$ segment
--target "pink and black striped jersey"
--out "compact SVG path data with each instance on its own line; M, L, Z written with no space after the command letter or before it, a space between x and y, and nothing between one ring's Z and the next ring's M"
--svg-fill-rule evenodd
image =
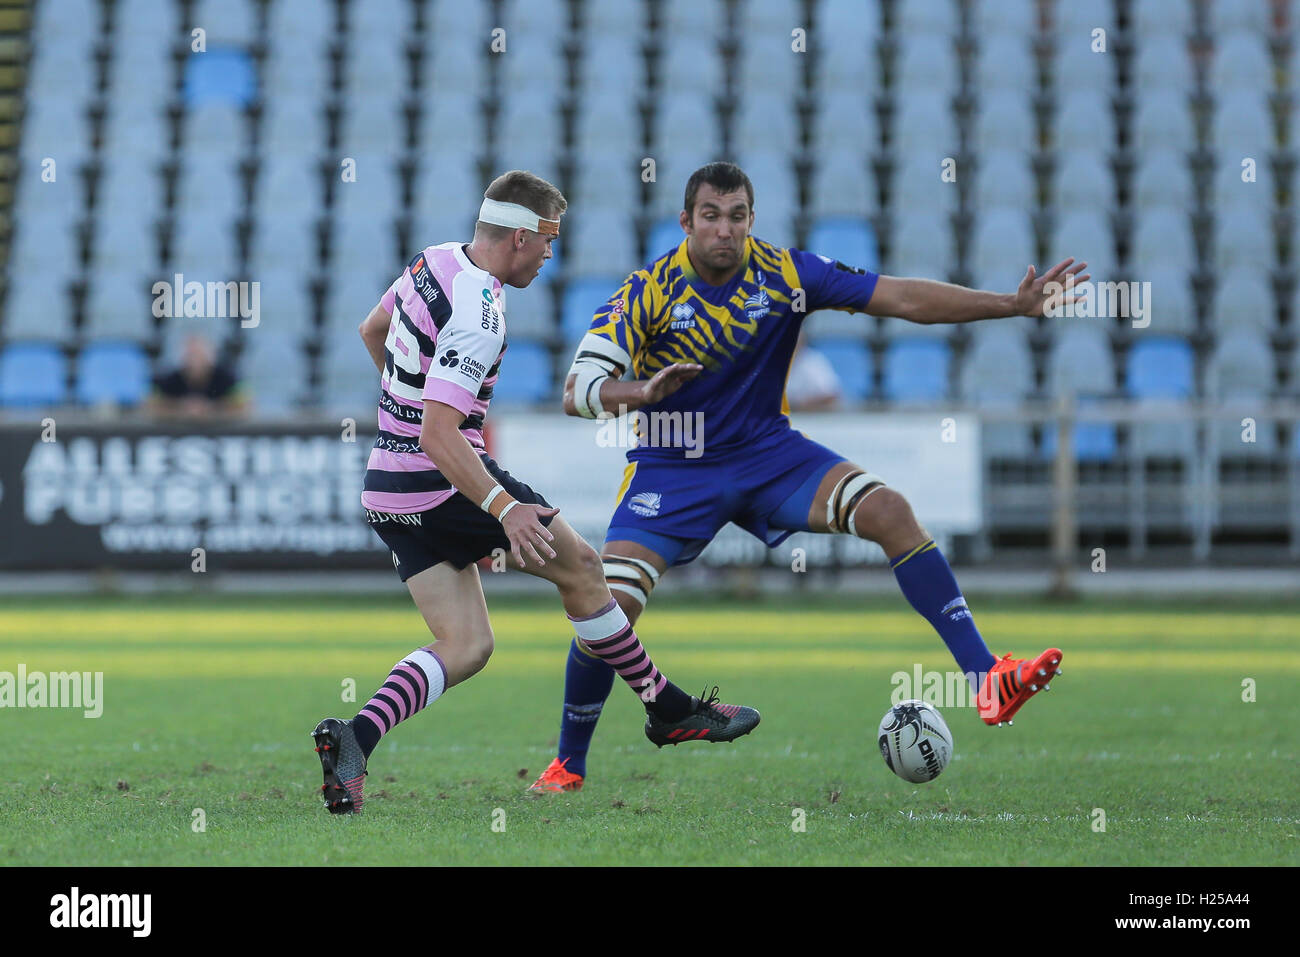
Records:
M368 462L361 500L365 509L408 514L435 507L457 492L419 445L424 400L434 400L452 406L465 416L460 431L480 454L485 454L482 427L506 346L502 283L469 261L460 242L430 246L414 258L381 299L381 306L391 313L378 415L378 434Z

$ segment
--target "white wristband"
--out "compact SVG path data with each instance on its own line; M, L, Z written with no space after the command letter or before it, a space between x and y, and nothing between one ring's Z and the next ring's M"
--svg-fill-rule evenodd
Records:
M514 500L507 504L505 507L497 517L498 521L502 522L509 511L517 505L520 504L518 500Z
M493 486L488 492L480 506L482 510L487 511L498 493L504 492L503 487L498 483Z
M597 418L603 415L604 411L600 398L600 389L604 381L610 378L610 373L592 362L580 361L574 364L575 377L574 388L574 404L579 416L586 418Z

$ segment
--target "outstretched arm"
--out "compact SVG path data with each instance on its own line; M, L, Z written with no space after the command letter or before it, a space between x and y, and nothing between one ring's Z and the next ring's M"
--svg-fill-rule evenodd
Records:
M1012 316L1041 316L1046 311L1075 302L1078 297L1069 293L1073 286L1090 278L1088 274L1080 274L1087 264L1068 258L1039 277L1031 264L1016 293L998 293L976 290L934 280L880 276L866 310L871 315L896 317L923 324L942 323L957 323Z
M678 363L660 370L649 380L622 381L607 372L602 376L598 371L590 382L584 375L583 381L584 389L597 390L600 408L616 414L621 410L634 411L646 405L652 405L675 392L701 372L704 367L691 363ZM580 373L570 373L565 382L563 397L563 407L566 414L572 416L582 416L575 395ZM615 368L620 376L622 370Z

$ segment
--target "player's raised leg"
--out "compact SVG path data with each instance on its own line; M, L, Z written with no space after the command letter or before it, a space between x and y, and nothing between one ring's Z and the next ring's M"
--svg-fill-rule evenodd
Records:
M477 569L473 564L458 571L447 561L410 576L405 582L435 641L414 650L395 665L384 683L352 719L326 718L313 731L325 778L322 788L326 806L333 813L361 813L365 775L368 759L381 738L396 726L436 701L445 691L482 670L493 650L493 637Z
M536 791L568 791L581 789L586 773L586 759L597 723L613 687L615 673L612 667L593 654L575 636L570 647L566 665L561 727L556 757L529 790ZM615 601L634 627L652 591L668 564L662 556L636 541L607 541L602 551L602 562L605 581Z
M748 733L760 722L759 712L751 708L720 703L712 695L707 701L687 694L662 676L637 637L626 612L614 598L606 582L603 559L558 515L548 528L555 538L549 543L557 555L543 566L530 561L523 570L556 584L578 640L588 653L611 667L641 699L647 711L646 736L659 746L687 741L729 741Z
M916 519L906 498L884 484L881 478L845 461L831 467L819 484L808 518L813 531L844 532L879 543L887 556L903 594L916 611L928 620L944 641L976 693L981 718L989 725L1009 724L1020 707L1039 690L1048 690L1048 683L1059 670L1061 651L1051 647L1033 659L994 658L979 632L946 558Z

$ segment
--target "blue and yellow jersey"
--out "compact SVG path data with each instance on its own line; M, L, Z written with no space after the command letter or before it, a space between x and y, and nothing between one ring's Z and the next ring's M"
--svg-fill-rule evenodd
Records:
M776 431L789 429L784 390L802 321L809 312L824 309L864 312L874 291L878 275L796 249L782 248L749 236L742 268L725 286L709 286L696 273L689 260L685 238L677 248L633 273L596 313L578 354L594 347L642 380L675 363L699 363L705 371L662 402L641 408L643 412L703 413L705 458L724 456ZM683 449L643 446L629 451L629 459L683 457Z

